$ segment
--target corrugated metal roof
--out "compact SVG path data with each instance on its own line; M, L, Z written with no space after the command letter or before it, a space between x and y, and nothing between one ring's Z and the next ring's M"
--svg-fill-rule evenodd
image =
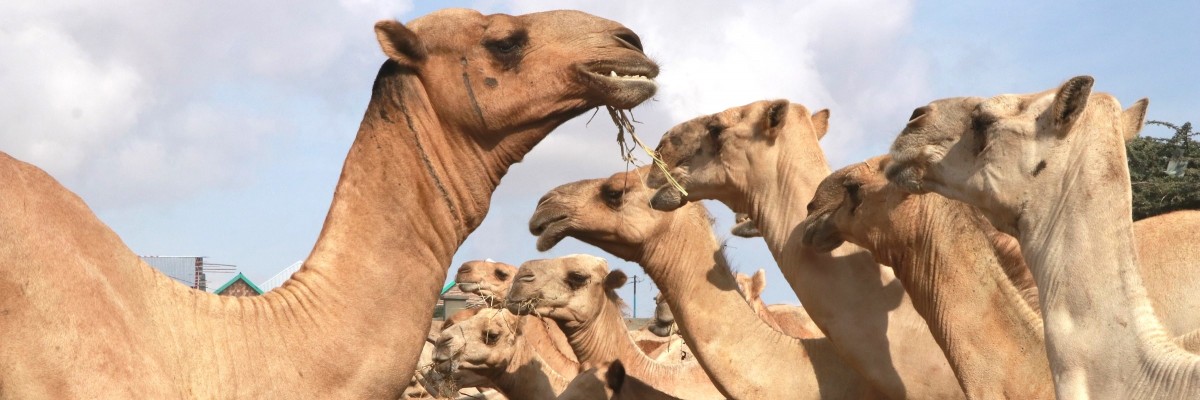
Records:
M272 277L267 280L261 285L259 287L264 292L270 291L280 286L289 279L296 272L300 269L303 264L304 260L300 260L288 266Z

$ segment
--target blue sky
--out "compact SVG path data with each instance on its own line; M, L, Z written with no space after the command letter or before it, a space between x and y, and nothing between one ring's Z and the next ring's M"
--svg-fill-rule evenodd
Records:
M0 3L0 107L0 150L41 166L82 197L137 253L151 255L204 255L214 262L233 264L257 283L308 254L323 221L341 165L364 110L374 74L382 60L371 29L374 20L393 17L405 22L436 8L459 6L510 13L574 7L622 22L641 34L648 53L663 64L660 95L637 111L642 139L653 142L674 123L759 99L783 98L832 111L831 131L822 144L835 168L884 152L912 109L939 97L1040 91L1081 73L1096 76L1096 89L1113 93L1126 105L1141 97L1150 97L1149 119L1198 122L1197 93L1200 89L1200 2L989 2L865 0L727 2L703 1L611 2L555 1L410 2L365 0L166 3L140 0L111 3L17 1ZM584 126L582 119L564 125L510 172L495 195L491 214L457 254L452 270L465 260L491 258L516 264L529 259L577 253L605 254L570 239L544 255L537 253L525 224L538 198L550 188L569 181L606 176L622 168L607 120ZM745 273L765 267L769 277L767 302L796 302L760 240L733 239L729 240L735 264ZM638 314L649 315L654 289L639 287ZM710 204L724 233L731 219L722 205ZM638 266L610 258L612 267L639 274ZM1170 132L1153 126L1142 133L1163 136ZM209 277L218 286L233 275Z

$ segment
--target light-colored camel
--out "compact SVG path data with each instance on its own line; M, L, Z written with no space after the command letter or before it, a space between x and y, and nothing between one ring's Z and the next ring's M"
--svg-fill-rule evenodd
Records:
M454 280L463 292L475 294L481 296L489 308L503 308L503 302L511 285L513 276L516 272L517 267L509 264L489 260L473 260L465 262L459 267Z
M643 55L637 35L620 24L579 12L557 11L516 16L500 14L485 16L470 10L443 10L412 21L407 27L393 20L376 23L375 31L387 60L380 69L358 135L350 149L322 232L303 268L280 288L259 297L220 297L186 288L143 263L81 200L40 169L0 153L0 267L0 396L8 398L398 398L412 374L426 333L425 325L456 249L485 217L492 193L509 168L560 124L600 104L629 109L654 94L657 66ZM244 358L249 353L273 356Z
M871 387L836 354L828 340L801 340L774 329L746 303L733 274L729 271L722 249L713 232L707 211L699 203L689 204L673 212L660 212L649 208L649 199L655 192L643 184L644 168L603 179L586 180L559 186L543 196L530 222L531 232L538 235L538 249L548 249L569 235L622 258L639 263L658 286L676 312L678 323L701 364L727 397L740 399L857 398L866 397Z
M875 386L892 398L963 398L962 392L945 357L891 269L876 264L868 252L849 243L828 254L801 245L801 235L793 234L807 214L805 208L819 182L831 172L817 141L828 131L828 111L811 114L804 106L779 100L758 102L687 121L672 128L662 138L657 152L687 191L687 197L667 184L661 171L652 170L647 183L660 188L651 203L657 209L673 209L688 201L716 198L736 212L748 213L762 234L784 276L811 317L837 348L839 354Z
M743 295L754 311L770 326L791 336L803 339L820 338L825 336L811 319L803 307L784 304L775 304L767 305L762 299L762 294L765 290L766 280L765 270L759 268L754 275L750 276L740 273L735 273L735 279Z
M1044 348L1042 320L1037 313L1037 289L1014 239L997 231L978 211L966 204L936 195L909 195L888 182L883 171L890 157L882 156L835 171L821 183L809 207L810 214L801 226L805 244L821 250L833 250L847 241L868 249L881 264L891 266L913 300L913 304L928 323L968 398L1001 398L1022 399L1053 398L1053 386Z
M672 396L689 399L724 398L711 381L699 364L694 361L678 362L657 362L642 353L628 337L622 312L624 304L614 291L626 282L626 275L618 269L610 273L604 259L587 255L573 255L560 258L528 261L522 264L508 299L510 309L522 313L534 313L554 319L568 337L580 363L600 363L621 360L628 374Z
M456 275L455 280L463 292L478 295L484 299L487 306L493 308L504 308L504 302L511 287L513 277L516 273L518 267L488 259L468 261L461 265ZM566 354L574 361L573 352L565 336L556 324L550 323L549 327L551 340L561 353ZM447 319L443 326L443 330L462 320L471 317L475 313L467 309L459 312Z
M846 240L869 249L882 264L892 265L923 316L927 319L969 397L1003 394L1011 398L1049 397L1053 386L1046 361L1042 320L1038 313L1037 288L1013 237L998 232L974 207L936 195L907 195L896 185L888 185L884 172L891 157L881 156L836 172L822 182L811 204L812 212L803 226L806 244L832 249ZM1149 293L1153 304L1169 303L1175 298L1192 296L1187 292L1173 292L1174 287L1191 287L1195 276L1184 273L1192 267L1179 269L1180 262L1190 251L1170 251L1189 248L1187 243L1178 243L1183 236L1171 238L1153 234L1158 229L1198 232L1198 221L1182 213L1158 216L1134 223L1135 231L1148 233L1136 237L1139 259L1154 261L1140 264L1142 274L1156 277L1171 276L1173 281L1156 284L1165 290ZM1181 326L1196 318L1189 313L1175 312L1167 317ZM1194 353L1196 333L1175 339L1183 347Z
M589 366L572 380L568 386L557 400L678 400L678 398L668 395L637 379L627 375L620 360L595 366Z
M496 388L510 399L553 399L563 390L580 369L580 365L573 358L559 352L554 345L547 322L534 316L517 316L505 309L484 309L471 318L443 331L439 337L433 359L436 364L431 379L440 383L431 385L442 390L434 393L447 397L446 389L456 391L459 386L487 386Z
M735 213L735 225L731 227L731 233L736 236L747 238L761 237L761 232L755 223L747 213Z
M1147 102L1141 99L1123 113L1118 101L1109 94L1092 94L1092 77L1072 78L1058 88L1031 94L937 100L917 110L892 147L893 162L886 171L892 181L913 192L933 191L978 207L998 228L1016 235L1038 286L1045 326L1046 347L1058 398L1200 398L1200 357L1173 344L1149 302L1137 265L1132 218L1131 190L1124 141L1142 128Z

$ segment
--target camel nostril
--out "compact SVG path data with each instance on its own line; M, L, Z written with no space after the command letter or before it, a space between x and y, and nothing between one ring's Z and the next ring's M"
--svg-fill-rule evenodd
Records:
M533 274L521 274L523 275L519 275L516 279L518 282L527 283L533 282L535 279L535 275Z
M643 46L641 41L637 34L628 30L624 30L614 34L614 37L625 46L632 49L635 49L640 52L644 52Z
M471 267L469 266L462 266L458 271L459 274L471 273Z
M815 201L807 204L806 211L810 214L814 211L815 207Z

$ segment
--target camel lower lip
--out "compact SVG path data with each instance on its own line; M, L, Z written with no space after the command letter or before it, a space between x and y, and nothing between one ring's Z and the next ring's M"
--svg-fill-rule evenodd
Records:
M654 80L658 73L658 67L645 58L616 61L601 61L579 66L582 82L591 89L593 95L604 105L621 109L630 109L653 96L657 90L657 85Z

